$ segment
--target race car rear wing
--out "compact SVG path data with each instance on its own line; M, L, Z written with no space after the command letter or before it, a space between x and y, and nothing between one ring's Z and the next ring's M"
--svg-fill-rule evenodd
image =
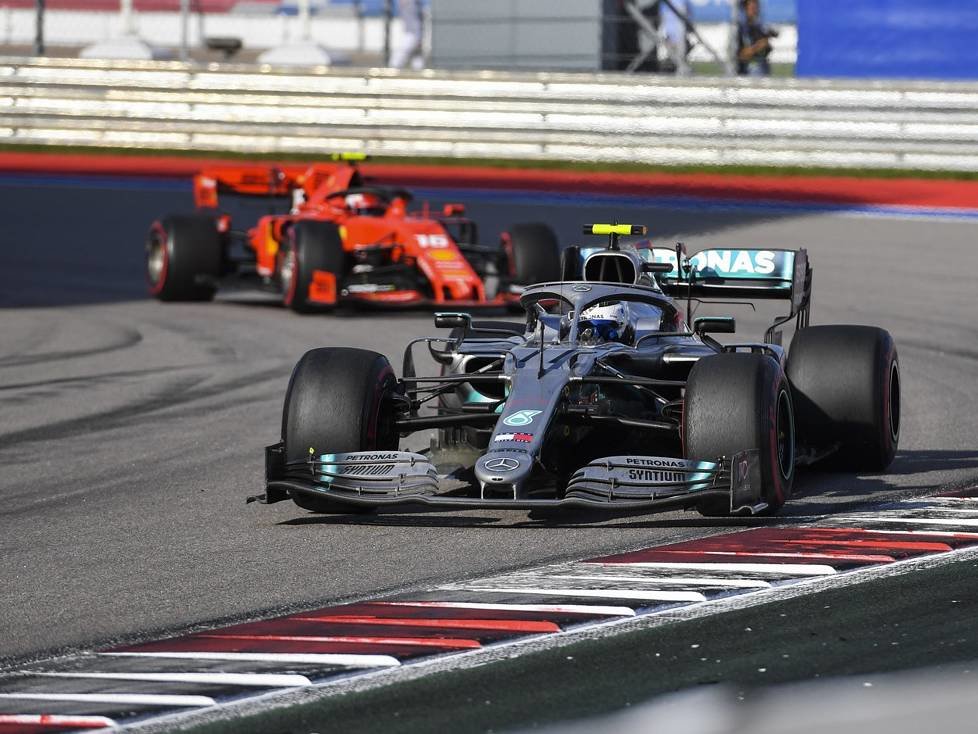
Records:
M307 194L313 191L337 170L337 163L346 165L351 170L351 177L358 177L357 164L367 158L364 154L353 152L331 154L332 164L312 164L285 166L229 166L204 169L194 177L194 193L197 206L205 208L217 208L219 193L230 193L244 197L292 198L296 189L303 189Z
M812 269L805 249L794 250L772 249L707 249L687 257L680 244L675 250L655 247L638 251L652 262L672 264L672 270L656 273L656 279L663 291L674 298L699 299L757 300L764 299L789 300L790 313L780 318L765 332L765 342L778 343L778 327L794 318L798 319L797 328L808 326L812 280Z
M204 169L194 176L194 194L196 206L203 208L217 208L220 193L230 193L241 196L280 198L291 197L293 190L301 185L299 179L308 167L299 167L242 166L240 167L214 168Z

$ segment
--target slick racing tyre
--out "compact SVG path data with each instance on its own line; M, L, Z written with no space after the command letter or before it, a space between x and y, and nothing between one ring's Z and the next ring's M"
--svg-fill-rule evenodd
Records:
M548 225L541 223L526 223L514 225L509 232L508 246L511 260L511 272L514 283L522 286L559 280L561 271L561 262L558 241L556 235Z
M898 445L900 429L900 376L897 352L893 339L887 331L876 327L846 325L811 326L797 332L792 340L786 370L792 387L799 439L803 444L822 449L838 445L838 450L827 458L827 465L846 470L882 471L892 462Z
M724 455L728 460L736 453L752 449L759 450L761 475L761 497L772 513L778 510L790 496L795 472L795 434L790 385L779 364L769 356L759 354L725 353L698 360L690 372L684 400L683 435L686 458L712 461ZM729 502L704 501L697 509L706 516L720 516L730 514Z
M350 348L317 348L306 353L293 370L285 400L282 423L282 436L286 464L307 461L310 454L341 453L374 450L397 450L398 435L395 429L393 396L396 382L394 373L386 357L372 351ZM292 498L299 507L321 513L364 512L362 508L294 491Z
M338 226L332 223L301 219L292 226L280 254L279 275L282 288L284 305L299 313L306 313L329 308L336 303L340 281L345 273L345 253ZM315 270L332 277L332 299L314 300L310 297L310 287L314 284ZM319 286L329 290L329 286Z
M565 281L583 280L583 265L581 257L581 246L572 245L567 247L561 252L560 259L560 280Z
M225 246L224 238L218 230L215 217L195 214L172 216L153 223L148 234L146 246L146 273L150 294L162 301L207 301L212 299L217 289L217 281L224 272Z

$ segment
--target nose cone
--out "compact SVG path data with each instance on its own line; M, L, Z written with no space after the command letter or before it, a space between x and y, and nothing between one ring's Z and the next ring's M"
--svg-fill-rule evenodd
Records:
M518 497L520 487L531 474L533 467L533 461L530 454L521 452L506 452L504 453L490 453L477 460L475 468L475 473L484 493L495 488L502 490L512 489L514 499Z

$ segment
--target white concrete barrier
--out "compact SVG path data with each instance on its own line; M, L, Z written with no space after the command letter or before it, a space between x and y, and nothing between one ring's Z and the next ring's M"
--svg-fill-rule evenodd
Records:
M327 153L340 149L386 155L585 160L663 164L740 164L960 170L978 171L978 84L864 83L766 79L695 79L615 74L464 72L398 72L387 69L292 69L224 64L0 58L0 143L57 144L212 151Z

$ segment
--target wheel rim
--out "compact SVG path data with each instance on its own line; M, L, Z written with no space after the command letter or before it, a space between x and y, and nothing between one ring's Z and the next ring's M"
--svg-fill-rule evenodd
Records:
M290 303L294 294L293 292L295 280L296 262L295 253L294 249L290 248L286 251L280 267L280 280L284 296L286 303Z
M889 426L891 439L895 444L899 436L900 422L900 382L898 366L895 360L891 365L890 371L889 388Z
M154 234L149 243L147 258L147 275L150 285L154 287L158 286L164 277L166 262L166 255L165 244L161 239L158 234Z
M777 440L777 449L779 469L782 476L786 479L790 476L794 465L794 433L793 414L791 402L786 390L781 390L778 395L775 428Z

